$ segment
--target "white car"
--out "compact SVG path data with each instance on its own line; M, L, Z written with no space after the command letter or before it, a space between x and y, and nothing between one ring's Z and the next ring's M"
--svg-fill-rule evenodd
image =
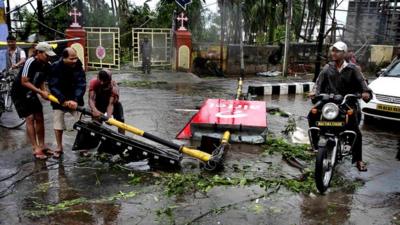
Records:
M367 121L373 117L376 118L380 118L395 121L400 121L400 61L398 61L389 66L378 78L369 84L369 86L373 92L373 96L372 100L368 104L361 100L361 108L364 115L364 121Z

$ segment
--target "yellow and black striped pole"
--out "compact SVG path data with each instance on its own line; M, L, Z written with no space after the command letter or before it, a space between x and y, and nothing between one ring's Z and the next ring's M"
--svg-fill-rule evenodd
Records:
M102 115L101 119L107 123L116 127L123 129L136 135L138 135L153 141L169 147L189 156L196 158L202 161L207 162L211 160L222 164L221 159L218 159L217 153L212 155L208 153L195 149L190 148L183 145L179 145L167 140L160 138L135 127L106 116ZM228 142L230 137L229 131L225 132L221 141L221 145L225 146ZM76 110L86 115L92 116L92 112L86 108L78 106ZM57 98L50 94L47 98L52 102L60 104Z
M243 80L242 75L238 80L238 84L236 96L235 100L240 100L240 99L242 95Z

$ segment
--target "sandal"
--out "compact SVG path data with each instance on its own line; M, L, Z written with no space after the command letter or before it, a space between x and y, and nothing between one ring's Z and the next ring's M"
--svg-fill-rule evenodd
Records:
M53 152L53 158L58 159L60 159L63 154L63 150L56 150L54 151Z
M360 161L359 160L356 164L356 166L360 172L365 172L367 171L367 167L365 163L366 162Z
M54 155L54 152L56 152L47 147L43 147L42 152L47 155Z
M47 157L45 153L41 150L36 150L33 154L34 158L39 160L43 160L47 159Z

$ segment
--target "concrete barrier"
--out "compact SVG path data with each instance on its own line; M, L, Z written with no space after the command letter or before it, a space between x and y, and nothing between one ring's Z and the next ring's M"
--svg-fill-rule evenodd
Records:
M308 92L310 92L315 84L312 82L293 82L291 83L270 83L254 86L250 85L248 88L248 92L246 93L253 95L281 95L296 94L300 94Z

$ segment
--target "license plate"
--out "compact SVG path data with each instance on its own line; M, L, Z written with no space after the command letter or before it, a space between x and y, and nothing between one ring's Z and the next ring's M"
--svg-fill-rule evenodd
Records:
M389 112L400 113L400 107L396 106L385 105L383 104L378 104L377 106L377 110L385 111Z
M319 126L330 126L337 127L344 126L344 122L328 121L317 121L316 125Z

